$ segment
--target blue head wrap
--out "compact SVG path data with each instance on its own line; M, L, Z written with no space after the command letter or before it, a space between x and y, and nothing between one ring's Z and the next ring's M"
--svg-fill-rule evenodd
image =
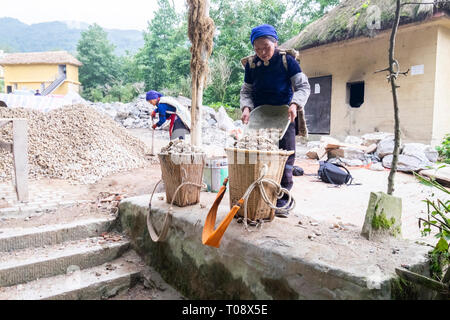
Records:
M266 24L264 24L256 27L252 29L251 35L250 38L252 45L257 38L264 36L270 36L274 38L278 41L278 36L276 31L274 27L270 25Z
M152 90L146 93L146 99L147 101L151 100L156 99L163 96L164 95L156 91Z

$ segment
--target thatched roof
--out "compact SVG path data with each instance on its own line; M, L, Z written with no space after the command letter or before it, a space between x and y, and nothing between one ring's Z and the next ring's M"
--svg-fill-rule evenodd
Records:
M65 51L53 51L49 52L37 52L17 53L13 53L7 54L0 59L0 65L7 65L30 64L69 64L77 66L81 66L83 64L81 62L67 52Z
M392 28L392 24L394 20L396 0L346 0L330 11L321 18L307 26L301 33L280 46L284 48L294 48L298 50L309 48L362 36L368 36L373 37L380 31ZM402 6L401 12L400 25L416 22L425 21L441 13L445 14L448 18L450 14L450 1L435 5L431 4L422 4L432 2L432 0L411 0L407 2L422 3ZM377 10L380 15L380 29L368 29L367 23Z

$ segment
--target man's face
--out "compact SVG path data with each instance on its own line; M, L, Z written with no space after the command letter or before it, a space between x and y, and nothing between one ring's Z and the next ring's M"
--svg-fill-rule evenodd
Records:
M266 38L259 38L255 40L253 44L255 53L261 60L266 61L270 60L272 57L274 53L277 46L277 42L275 42L275 43L270 40Z

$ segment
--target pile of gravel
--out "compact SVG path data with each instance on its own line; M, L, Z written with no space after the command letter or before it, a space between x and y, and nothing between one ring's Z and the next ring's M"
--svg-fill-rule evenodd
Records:
M110 118L105 116L89 106L80 104L62 107L46 113L34 110L19 108L0 108L0 118L28 118L28 145L29 175L30 179L39 178L57 178L66 179L83 183L93 183L110 174L137 168L144 167L149 163L145 156L148 151L146 145L141 141L127 132L125 128ZM0 150L0 181L10 180L13 166L12 155L4 150ZM12 124L8 125L0 129L0 140L12 143Z
M248 150L273 151L279 151L278 142L282 130L274 129L260 129L258 130L251 130L242 137L236 136L234 142L231 143L231 147Z

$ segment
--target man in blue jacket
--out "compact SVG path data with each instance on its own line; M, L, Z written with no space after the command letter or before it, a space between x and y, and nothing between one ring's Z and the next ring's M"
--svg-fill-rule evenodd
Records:
M250 39L256 54L251 60L246 62L244 81L240 94L240 105L242 112L242 118L243 123L248 123L250 111L261 105L272 105L276 106L289 105L289 113L290 123L286 132L279 142L279 148L290 151L295 149L295 137L298 130L298 126L295 120L297 116L297 109L304 108L310 93L310 87L307 76L303 73L298 62L291 55L285 54L281 54L277 48L278 44L278 36L274 27L267 24L263 24L252 29ZM288 158L281 182L281 186L289 190L293 187L292 171L295 160L295 153ZM277 201L277 207L283 207L287 205L288 198L286 195ZM287 217L286 213L280 210L275 212L276 217Z
M178 115L176 107L169 104L160 102L160 98L164 95L154 90L152 90L146 93L146 100L152 105L157 107L152 112L150 117L155 118L157 113L159 114L159 121L152 125L152 129L162 126L167 120L170 120L169 134L171 140L178 139L184 139L186 134L190 132L189 128L186 125Z

